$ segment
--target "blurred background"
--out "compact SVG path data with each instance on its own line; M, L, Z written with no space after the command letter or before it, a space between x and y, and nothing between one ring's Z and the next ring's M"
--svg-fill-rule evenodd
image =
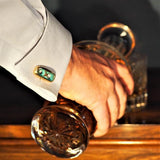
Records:
M72 34L74 42L86 39L96 39L98 31L101 27L111 22L120 22L125 24L129 26L133 31L136 37L136 51L141 53L145 53L148 57L148 67L160 67L159 58L160 60L159 48L160 40L160 1L158 0L116 0L81 0L77 1L71 0L43 0L45 5L57 18Z
M73 37L73 42L77 42L82 40L97 39L97 34L100 28L105 25L111 22L119 22L128 25L133 31L135 35L136 39L136 45L135 52L142 54L146 54L148 58L148 71L150 75L154 76L159 71L160 65L159 61L160 57L159 49L160 43L160 0L98 0L82 0L78 1L72 0L43 0L43 2L46 7L71 33ZM0 80L1 88L0 119L0 124L29 124L31 120L33 115L43 104L44 100L36 94L18 82L16 80L11 74L0 68ZM158 98L153 103L152 99L156 98L153 93L154 87L157 92L159 90L158 86L159 79L157 79L157 83L152 84L152 78L148 77L149 82L148 87L149 93L152 87L152 92L148 95L150 96L149 101L152 110L157 109L157 105L159 102Z

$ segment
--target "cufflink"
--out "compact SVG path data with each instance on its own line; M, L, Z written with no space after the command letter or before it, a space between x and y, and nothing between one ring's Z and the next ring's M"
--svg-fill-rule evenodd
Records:
M39 77L50 82L54 81L54 80L56 76L54 72L43 66L36 66L34 70L34 73Z

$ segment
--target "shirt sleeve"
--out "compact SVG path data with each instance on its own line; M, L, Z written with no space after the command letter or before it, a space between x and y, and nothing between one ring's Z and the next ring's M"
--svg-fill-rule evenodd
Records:
M0 53L0 65L7 70L13 74L17 79L19 81L34 91L45 99L52 101L56 101L59 89L61 84L68 64L70 59L72 48L72 39L71 35L57 20L49 11L45 8L40 0L32 1L34 0L11 0L2 0L0 3ZM53 81L49 81L42 77L36 74L37 67L41 67L55 75L55 79Z

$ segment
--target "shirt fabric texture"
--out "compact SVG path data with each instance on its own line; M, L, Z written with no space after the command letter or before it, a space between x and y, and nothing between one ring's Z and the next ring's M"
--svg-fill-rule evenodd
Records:
M0 20L1 18L0 25L0 65L14 75L17 79L19 81L34 91L38 94L45 99L49 101L56 101L59 89L61 84L68 64L70 59L72 48L72 39L71 35L57 20L44 6L40 0L11 0L0 0ZM56 78L53 82L49 82L35 75L34 71L37 66L42 66L52 71L56 74Z

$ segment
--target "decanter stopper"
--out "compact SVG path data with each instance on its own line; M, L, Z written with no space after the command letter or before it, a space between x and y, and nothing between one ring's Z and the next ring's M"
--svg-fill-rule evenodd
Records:
M118 50L123 56L128 57L133 51L135 47L135 37L132 31L127 25L121 23L113 22L115 23L111 23L104 26L100 29L98 34L97 37L98 40L106 43L112 46Z

